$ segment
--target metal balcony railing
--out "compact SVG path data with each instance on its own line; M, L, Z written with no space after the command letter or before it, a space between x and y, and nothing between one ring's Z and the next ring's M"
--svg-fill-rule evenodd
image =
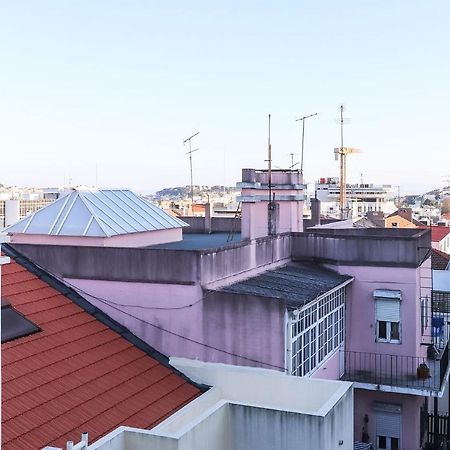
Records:
M434 391L439 391L441 387L448 365L448 344L437 358L439 359L433 359L420 357L370 353L365 352L343 351L344 355L344 373L341 380L380 385L395 386L416 389L424 389Z

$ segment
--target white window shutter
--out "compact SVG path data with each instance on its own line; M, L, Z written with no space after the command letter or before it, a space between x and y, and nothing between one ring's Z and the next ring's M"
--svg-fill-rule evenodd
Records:
M401 414L386 412L377 411L376 416L376 432L377 436L385 436L389 437L400 438L401 432Z
M400 322L400 301L392 299L376 298L375 302L376 316L376 320L379 321L396 322Z

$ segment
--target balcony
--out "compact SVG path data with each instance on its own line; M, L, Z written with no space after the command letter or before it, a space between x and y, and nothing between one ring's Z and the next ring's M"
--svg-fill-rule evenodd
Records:
M341 380L364 384L363 388L378 390L409 393L423 396L425 390L430 395L438 396L447 372L448 362L448 344L439 355L437 359L433 359L413 356L406 356L370 353L365 352L343 351L343 373Z

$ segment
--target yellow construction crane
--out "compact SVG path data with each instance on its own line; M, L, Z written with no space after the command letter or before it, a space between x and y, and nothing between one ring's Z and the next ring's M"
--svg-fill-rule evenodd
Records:
M346 219L348 210L346 203L347 202L346 197L347 197L346 192L347 183L346 170L346 158L348 154L360 153L359 149L348 147L334 148L335 158L336 160L340 159L340 193L339 197L340 213L340 219Z
M360 153L359 149L348 147L344 147L343 129L344 119L343 114L344 108L342 104L340 107L340 120L341 142L341 146L334 149L335 157L336 160L340 159L340 179L339 177L340 189L339 201L340 211L340 219L346 219L348 212L346 196L347 183L346 170L346 158L348 154Z

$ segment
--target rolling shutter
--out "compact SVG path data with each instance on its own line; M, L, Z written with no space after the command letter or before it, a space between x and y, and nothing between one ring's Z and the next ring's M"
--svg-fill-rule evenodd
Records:
M375 299L376 320L379 321L396 322L400 322L400 301L396 299L376 298Z
M389 437L400 438L401 428L401 414L397 413L393 413L377 411L376 414L376 432L377 436L384 436Z

